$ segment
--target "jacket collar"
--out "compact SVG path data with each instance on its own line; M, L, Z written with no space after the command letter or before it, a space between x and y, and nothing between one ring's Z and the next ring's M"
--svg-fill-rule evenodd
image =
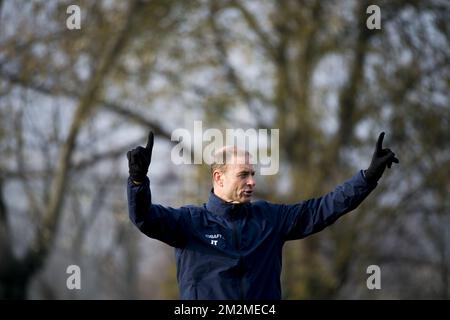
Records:
M242 203L237 204L225 201L216 195L214 193L214 189L212 188L209 194L208 202L206 204L206 209L212 213L214 214L221 215L229 214L234 215L234 213L245 212L245 210L241 210L246 208L246 204Z

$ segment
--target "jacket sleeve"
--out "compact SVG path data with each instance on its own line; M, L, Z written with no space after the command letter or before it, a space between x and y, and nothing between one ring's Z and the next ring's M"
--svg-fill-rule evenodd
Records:
M376 186L376 184L369 184L366 180L361 170L350 179L335 188L335 190L321 197L290 205L279 205L280 229L282 235L285 240L291 240L300 239L320 231L332 224L340 217L356 208L369 194Z
M141 185L135 185L129 177L127 184L128 208L131 221L137 226L140 231L150 237L164 242L174 247L183 247L187 238L187 225L189 210L183 207L178 209L152 204L150 185L148 177Z

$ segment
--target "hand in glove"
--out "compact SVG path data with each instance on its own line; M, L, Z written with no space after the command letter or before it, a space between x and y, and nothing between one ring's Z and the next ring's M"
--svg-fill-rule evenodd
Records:
M365 176L367 181L371 183L376 183L381 177L386 167L391 168L393 162L398 163L400 162L396 157L394 153L389 149L383 149L382 145L385 133L383 131L379 136L374 153L372 159L371 163L368 169L364 171Z
M152 131L150 131L148 137L148 141L146 147L144 148L140 146L127 152L127 156L129 164L129 174L134 183L140 184L145 180L151 160L153 144L154 142L154 136Z

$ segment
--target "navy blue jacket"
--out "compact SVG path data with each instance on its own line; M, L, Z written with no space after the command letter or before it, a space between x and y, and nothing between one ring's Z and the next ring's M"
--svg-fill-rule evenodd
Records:
M202 206L184 206L178 209L152 204L148 178L143 184L136 186L128 179L128 196L129 214L133 223L146 235L164 242L176 248L177 277L181 299L281 299L280 277L282 266L282 247L287 240L300 239L317 232L330 225L344 214L356 208L376 186L367 183L360 170L356 175L324 196L290 205L274 204L264 201L258 201L242 204L233 204L223 201L211 192L207 203Z

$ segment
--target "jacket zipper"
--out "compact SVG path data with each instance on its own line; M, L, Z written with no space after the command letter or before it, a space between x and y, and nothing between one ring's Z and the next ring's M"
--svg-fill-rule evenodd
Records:
M239 248L240 246L238 242L238 237L236 223L235 221L232 222L233 228L233 239L234 245L236 250L239 251Z
M232 221L233 231L233 240L235 247L235 248L238 252L240 248L240 240L238 240L238 234L237 230L236 223L235 221ZM244 298L243 277L240 274L239 281L240 279L239 294L239 299L241 300L245 299Z

